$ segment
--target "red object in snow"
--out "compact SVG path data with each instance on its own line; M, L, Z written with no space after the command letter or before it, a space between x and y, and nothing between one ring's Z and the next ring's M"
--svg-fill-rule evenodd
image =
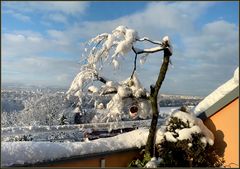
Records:
M135 105L134 105L130 107L129 112L130 115L133 119L137 117L138 107Z
M137 113L138 111L138 107L134 105L130 107L130 113Z

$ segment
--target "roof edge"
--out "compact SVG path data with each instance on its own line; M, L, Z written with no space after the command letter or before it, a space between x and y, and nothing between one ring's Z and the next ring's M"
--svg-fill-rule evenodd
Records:
M234 100L239 97L239 85L230 92L211 106L206 110L198 115L197 117L203 120L207 119L208 118L213 115L221 109L225 107L227 105Z

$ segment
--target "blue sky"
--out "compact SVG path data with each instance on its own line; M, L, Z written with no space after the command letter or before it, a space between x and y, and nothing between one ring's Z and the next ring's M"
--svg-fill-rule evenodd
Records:
M2 72L2 83L17 83L29 85L50 86L54 86L68 88L71 82L80 69L79 61L83 52L84 47L83 43L100 33L110 32L116 27L120 25L125 25L133 29L137 30L140 36L146 36L154 40L159 40L166 35L170 35L174 49L174 53L172 57L173 66L169 68L168 73L161 90L161 93L205 96L232 77L234 70L238 67L239 53L239 43L238 2L140 2L66 2L2 2ZM137 72L144 86L148 89L150 84L154 83L158 73L161 62L162 53L158 53L150 56L144 65L138 64L138 68ZM132 68L132 61L133 55L129 54L122 62L120 69L115 71L106 71L106 76L115 80L122 80L128 77Z

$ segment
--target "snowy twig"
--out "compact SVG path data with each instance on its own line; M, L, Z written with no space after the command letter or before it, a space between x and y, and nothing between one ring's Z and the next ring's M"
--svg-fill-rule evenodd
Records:
M131 80L136 70L136 64L137 56L138 54L142 54L147 53L147 54L151 53L155 53L163 50L169 47L169 44L168 43L164 41L162 42L149 40L148 38L143 38L136 41L145 41L145 40L154 44L161 45L156 47L146 49L142 49L134 48L134 47L133 45L132 49L135 54L134 64L134 68L131 75Z
M161 45L162 45L162 42L158 41L153 41L147 38L147 37L143 37L145 38L138 39L136 40L141 42L142 41L147 41L154 44Z

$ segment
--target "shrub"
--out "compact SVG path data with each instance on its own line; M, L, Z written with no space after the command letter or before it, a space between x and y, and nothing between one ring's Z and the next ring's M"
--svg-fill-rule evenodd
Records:
M159 166L168 167L219 167L223 165L224 159L218 156L215 151L213 147L213 140L210 136L206 134L203 129L208 130L205 126L199 126L198 122L196 125L196 120L200 120L187 113L180 111L172 115L166 124L164 137L161 143L157 145L158 155L163 159Z

